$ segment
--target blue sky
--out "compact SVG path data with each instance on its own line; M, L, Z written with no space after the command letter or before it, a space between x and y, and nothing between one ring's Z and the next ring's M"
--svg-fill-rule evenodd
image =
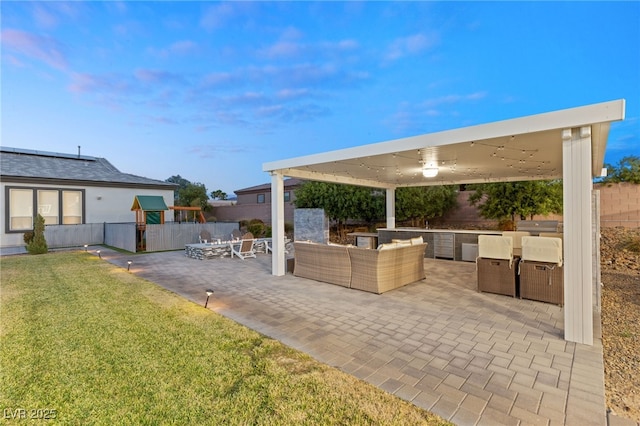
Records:
M231 196L234 190L269 182L262 163L294 157L618 99L626 99L626 120L612 125L605 161L614 164L624 155L640 155L640 2L313 2L5 2L0 3L2 35L1 144L5 146L76 154L79 144L83 155L105 157L121 171L161 180L177 175L204 184L209 192L220 188Z

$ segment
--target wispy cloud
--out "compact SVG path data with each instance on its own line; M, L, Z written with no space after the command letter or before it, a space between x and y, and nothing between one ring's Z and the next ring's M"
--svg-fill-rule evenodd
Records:
M232 4L228 3L224 3L209 7L206 11L205 11L200 20L200 26L208 31L212 31L221 27L231 19L235 15L236 11Z
M483 99L487 96L487 92L481 91L467 94L453 94L427 99L419 103L405 102L401 103L395 113L383 122L390 126L397 132L401 134L413 134L419 132L438 130L430 127L436 124L433 120L437 117L440 122L444 117L456 116L458 113L457 108L467 103L479 101Z
M173 43L165 47L159 48L149 48L148 50L151 55L165 59L170 58L176 56L182 56L196 53L198 50L198 44L190 40L181 40Z
M387 48L384 57L385 62L390 62L398 60L408 56L419 54L434 47L438 43L439 37L433 34L428 36L421 33L395 39Z
M454 94L447 95L435 98L424 100L420 105L425 108L434 108L442 105L451 104L468 101L474 101L482 99L487 96L487 92L481 91L464 95Z
M184 84L186 81L182 74L169 72L160 70L142 69L138 69L133 73L138 82L153 84L157 86L165 86L177 84Z
M287 39L281 40L259 50L258 53L259 57L269 59L287 59L287 58L299 60L302 58L313 58L316 60L322 60L328 58L335 58L350 52L355 52L360 46L356 40L350 39L340 40L336 42L323 41L316 43L305 43L292 40Z
M65 49L63 45L55 39L47 36L42 36L23 31L10 29L4 29L1 33L2 44L3 48L23 56L41 61L53 68L66 71L68 64L64 51Z

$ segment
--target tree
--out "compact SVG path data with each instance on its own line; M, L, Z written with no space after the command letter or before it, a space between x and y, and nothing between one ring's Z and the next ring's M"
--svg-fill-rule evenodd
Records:
M640 157L636 156L625 156L619 161L617 166L609 164L604 164L608 171L608 176L602 178L600 182L605 183L614 183L627 182L635 184L640 184Z
M175 175L177 176L171 176L170 178L166 179L166 182L177 184L178 186L174 192L174 202L177 205L179 197L179 191L186 188L186 187L192 183L188 180L183 178L179 175Z
M371 224L384 219L385 215L385 193L378 190L350 185L316 182L306 182L296 190L295 207L312 208L323 208L329 218L338 222L339 226L348 219L359 219ZM454 186L438 186L436 187L417 187L399 188L396 192L396 217L400 220L411 220L415 223L423 224L426 219L441 216L448 210L456 205L456 191Z
M45 222L44 218L39 214L37 214L34 226L33 234L33 238L27 243L27 250L29 254L42 254L47 253L48 249L46 240L44 236Z
M396 192L396 218L400 221L411 220L413 226L424 226L426 220L442 216L449 210L457 205L457 192L455 186L443 186L415 187L406 187L398 188Z
M546 181L537 181L507 182L472 185L468 187L476 192L469 197L469 201L473 206L478 206L480 215L486 218L502 220L509 219L515 223L516 215L523 219L537 215L546 215L552 213L562 213L562 182L558 180Z
M212 199L225 200L227 199L227 194L221 190L219 189L214 191L210 193L210 195Z
M384 195L369 188L350 185L320 182L308 181L295 190L295 206L299 208L322 208L330 219L338 222L339 229L344 223L348 219L361 219L369 223L384 217Z
M209 206L207 192L205 185L200 183L189 183L187 186L178 190L178 195L176 205L183 206L200 207L204 212Z

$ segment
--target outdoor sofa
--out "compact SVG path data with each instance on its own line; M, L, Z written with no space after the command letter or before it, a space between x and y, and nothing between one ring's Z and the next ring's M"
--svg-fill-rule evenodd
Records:
M378 249L368 249L351 246L294 241L295 257L294 276L340 285L346 287L380 294L420 280L425 279L424 264L424 255L427 244L421 240L413 243L409 240L381 245Z

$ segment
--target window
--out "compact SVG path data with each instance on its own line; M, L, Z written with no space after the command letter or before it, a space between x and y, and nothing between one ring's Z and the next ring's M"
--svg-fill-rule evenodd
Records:
M8 229L17 231L22 230L31 230L33 227L33 190L29 189L9 189L9 225Z
M59 207L58 209L59 193L57 190L37 190L38 197L37 201L38 209L38 213L45 219L45 225L55 225L59 224Z
M284 202L289 202L290 200L290 191L285 191L284 194Z
M265 203L265 194L258 194L257 197L257 204L258 202L260 204Z
M36 214L40 214L45 220L45 225L70 224L83 224L84 202L84 190L67 190L44 188L29 188L7 187L5 197L8 207L8 213L6 223L7 232L21 232L32 230Z
M66 191L62 191L63 197L63 224L82 224L82 193L79 191L68 191L64 190Z

